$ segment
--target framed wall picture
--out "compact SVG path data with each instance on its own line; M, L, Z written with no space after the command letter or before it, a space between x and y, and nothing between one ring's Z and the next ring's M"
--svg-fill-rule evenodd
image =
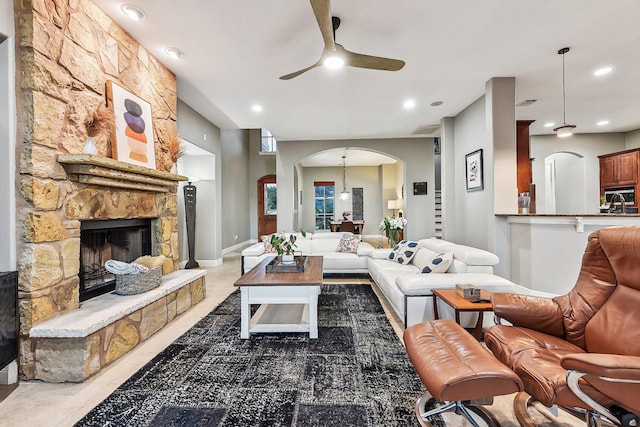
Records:
M149 103L112 81L107 81L107 104L113 109L115 125L114 134L116 139L112 141L112 157L117 160L155 169L156 165L151 107Z
M483 150L480 149L465 155L466 171L466 187L467 191L471 191L482 190L484 186L483 179Z
M413 185L413 194L416 195L427 195L427 182L414 182Z

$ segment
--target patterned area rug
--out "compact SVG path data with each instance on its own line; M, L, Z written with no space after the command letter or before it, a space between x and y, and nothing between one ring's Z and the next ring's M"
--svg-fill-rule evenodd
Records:
M367 285L325 285L319 298L319 339L310 341L307 334L256 334L249 340L240 339L240 298L238 290L206 317L165 349L75 425L80 426L397 426L417 426L412 405L424 389L371 287Z

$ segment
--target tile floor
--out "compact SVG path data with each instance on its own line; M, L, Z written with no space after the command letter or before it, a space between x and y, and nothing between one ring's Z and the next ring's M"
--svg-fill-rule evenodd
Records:
M222 266L209 269L206 278L206 299L176 319L161 331L96 375L79 384L72 383L56 384L35 381L21 382L0 404L0 426L24 427L37 426L71 426L105 398L123 382L166 346L195 324L235 290L233 284L240 274L240 256L238 252L226 255ZM512 412L510 407L511 397L498 398L492 408L496 413L501 413L501 419L513 419ZM390 309L384 298L380 298L394 328L400 337L403 330L401 321ZM326 281L341 283L369 283L368 279L360 278L334 278ZM584 425L571 419L563 420L548 425L563 426ZM517 423L505 424L515 426ZM379 291L374 287L379 296Z

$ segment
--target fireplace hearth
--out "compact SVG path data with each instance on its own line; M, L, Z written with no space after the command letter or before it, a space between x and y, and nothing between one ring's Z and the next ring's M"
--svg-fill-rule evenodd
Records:
M122 219L116 220L83 221L81 225L80 248L80 270L79 279L80 283L79 300L85 301L96 296L111 292L115 289L115 276L104 268L104 263L110 259L127 262L131 262L141 256L151 255L152 246L151 241L151 219Z

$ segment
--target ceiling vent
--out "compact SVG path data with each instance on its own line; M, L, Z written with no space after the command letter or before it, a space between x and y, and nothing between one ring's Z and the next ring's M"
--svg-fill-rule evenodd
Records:
M517 106L522 107L531 105L538 101L535 99L527 99L517 104Z

